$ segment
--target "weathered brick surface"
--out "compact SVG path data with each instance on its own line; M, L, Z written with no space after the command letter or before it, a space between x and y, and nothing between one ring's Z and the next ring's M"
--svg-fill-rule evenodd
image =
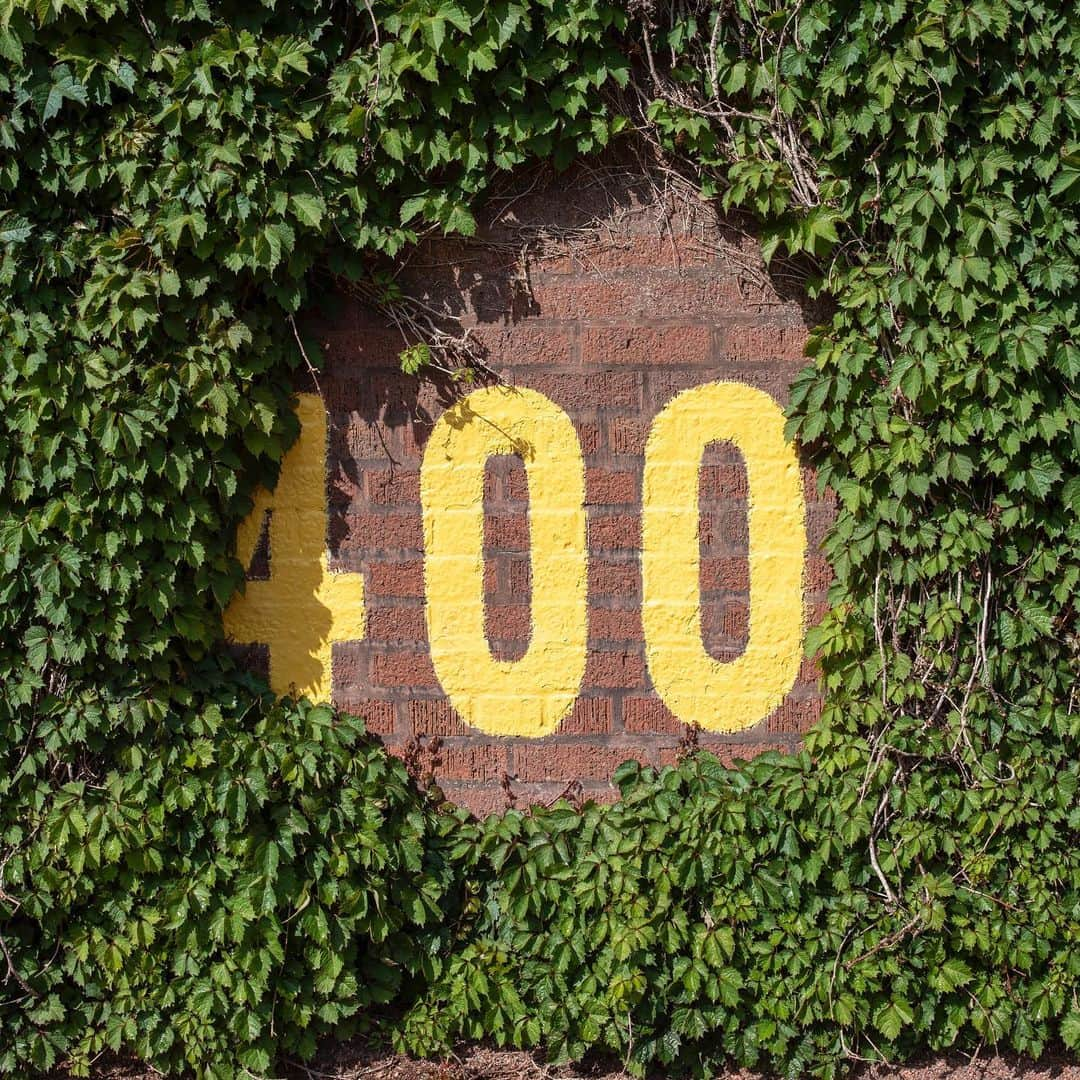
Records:
M410 738L439 737L431 767L447 795L480 814L557 798L575 780L588 798L612 799L611 772L630 756L657 766L675 761L689 733L651 688L643 644L640 567L642 454L653 417L679 391L717 379L744 381L785 402L791 380L800 367L808 327L820 318L803 299L773 285L760 263L758 242L729 223L710 224L707 210L676 214L669 230L657 231L655 211L644 212L636 189L610 200L571 176L552 191L529 194L513 203L517 223L560 231L603 220L593 239L531 255L526 280L508 245L431 241L416 253L401 280L430 307L460 316L504 382L541 391L568 413L583 448L588 529L589 656L579 698L554 734L539 740L497 738L471 730L445 698L430 660L423 605L425 592L419 472L427 437L458 388L402 376L397 368L402 334L356 303L343 302L313 321L328 361L319 383L330 413L328 472L330 566L364 573L368 638L334 648L335 701L368 718L371 728L399 755ZM747 480L741 457L732 447L714 443L704 455L699 479L702 633L705 646L717 659L735 659L745 646L748 619ZM526 654L530 637L529 489L520 459L491 458L484 474L485 629L493 657L508 661ZM820 714L816 662L807 659L787 700L753 728L729 736L700 733L699 740L729 764L769 749L792 749ZM804 609L812 620L823 612L831 572L816 548L835 511L831 494L818 495L813 470L804 469L810 551L804 576Z

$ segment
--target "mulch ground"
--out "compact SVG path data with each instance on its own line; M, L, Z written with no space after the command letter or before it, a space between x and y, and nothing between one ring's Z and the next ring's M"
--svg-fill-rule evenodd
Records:
M529 1053L497 1050L481 1046L465 1048L459 1054L442 1061L417 1061L409 1058L377 1052L361 1044L345 1043L326 1047L311 1064L286 1066L282 1080L631 1080L617 1065L603 1064L551 1067ZM1048 1056L1036 1064L1023 1058L986 1056L974 1059L956 1056L926 1060L901 1066L856 1066L850 1080L1080 1080L1080 1062ZM150 1080L161 1075L143 1066L115 1060L95 1069L92 1080ZM742 1070L717 1076L716 1080L771 1080L762 1075Z

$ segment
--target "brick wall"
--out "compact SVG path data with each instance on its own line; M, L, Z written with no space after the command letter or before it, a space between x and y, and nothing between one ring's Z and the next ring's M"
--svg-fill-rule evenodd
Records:
M479 812L504 808L509 793L520 804L554 798L575 780L590 797L611 798L610 774L627 757L659 765L673 761L687 732L650 687L642 639L640 558L642 450L652 417L680 390L718 379L743 381L784 402L810 326L821 317L763 273L756 240L687 200L658 208L640 180L614 169L597 182L595 172L575 173L541 190L498 204L478 243L431 241L414 254L402 276L403 285L433 308L462 319L503 381L541 391L568 413L585 453L588 532L589 655L580 697L556 734L539 740L489 737L467 729L440 689L426 644L419 470L427 435L456 388L400 375L397 356L405 343L399 330L361 305L341 298L313 323L328 360L318 382L329 412L329 537L331 566L365 574L367 639L334 648L333 679L335 703L360 713L393 750L434 773L449 796ZM702 628L706 647L718 659L737 656L746 639L748 603L746 476L739 453L716 443L707 451L700 475ZM521 460L498 456L487 466L484 503L486 630L494 657L515 660L527 650L531 593L527 486ZM820 711L813 663L806 662L788 698L757 726L732 736L701 734L699 740L728 762L772 748L793 748ZM823 608L829 572L816 549L833 510L804 469L809 544L804 609L813 620ZM539 239L525 268L512 250L523 229Z

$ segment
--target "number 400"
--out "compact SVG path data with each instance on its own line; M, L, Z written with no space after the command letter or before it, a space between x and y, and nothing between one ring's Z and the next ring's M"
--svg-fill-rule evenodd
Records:
M587 661L587 535L583 454L572 423L564 411L534 389L494 387L475 390L443 413L432 432L420 470L425 553L426 619L433 665L444 690L466 723L485 733L537 737L553 732L579 693ZM802 640L802 578L806 547L802 482L794 448L784 440L782 412L769 395L740 383L715 382L685 391L672 399L654 420L645 448L642 496L642 611L646 657L654 688L676 717L705 729L728 732L752 726L782 701L799 671ZM364 639L366 624L363 575L330 570L326 548L326 412L318 396L303 393L298 404L302 436L285 457L275 492L262 492L237 537L238 555L249 564L263 529L269 527L271 579L250 582L225 612L224 629L233 640L269 645L271 687L325 701L331 697L333 644ZM703 451L713 441L731 441L741 452L747 469L750 603L748 644L738 659L722 663L707 653L700 630L698 477ZM532 590L530 643L524 656L511 662L494 659L484 632L483 489L487 458L507 454L521 456L528 479Z

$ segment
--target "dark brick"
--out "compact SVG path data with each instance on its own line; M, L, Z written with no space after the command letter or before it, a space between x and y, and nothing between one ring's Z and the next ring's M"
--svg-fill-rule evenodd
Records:
M589 654L583 681L583 688L619 688L636 689L644 686L645 678L645 667L643 657L636 652L615 651L611 652L591 650Z
M710 359L712 342L712 329L706 322L686 325L656 327L652 326L615 326L589 327L582 332L581 351L583 363L597 365L619 364L644 367L668 364L705 364Z
M613 710L611 698L605 697L579 697L575 703L571 712L561 723L558 730L558 735L607 735L613 730Z
M513 749L513 761L514 775L521 781L561 780L568 777L608 780L622 762L632 758L647 763L651 757L649 751L640 746L620 747L575 743L571 745L531 745L518 742Z
M622 702L622 722L624 730L628 732L647 734L680 734L684 729L684 724L666 706L658 697L627 697Z
M428 653L402 651L375 654L371 660L371 676L373 685L388 688L432 688L439 685Z
M399 562L373 562L365 575L365 585L366 595L373 597L420 598L425 595L424 574L424 565L421 559Z

